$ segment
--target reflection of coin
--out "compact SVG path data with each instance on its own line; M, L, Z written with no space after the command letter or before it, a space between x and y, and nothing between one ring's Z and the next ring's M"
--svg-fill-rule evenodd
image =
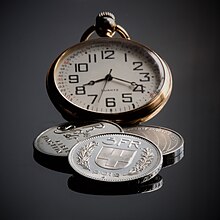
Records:
M72 149L69 154L69 162L73 169L80 174L86 177L97 180L111 182L117 182L128 181L138 179L144 177L144 180L148 180L154 177L160 170L162 166L162 154L160 150L150 141L142 137L130 134L117 133L107 134L103 134L94 136L87 139L78 143Z
M128 133L136 134L144 137L150 140L157 146L161 149L163 156L164 161L163 162L163 166L167 166L176 163L181 160L184 154L184 141L181 135L174 131L166 128L154 126L135 126L137 127L132 127L124 128L124 131Z
M69 152L74 145L80 141L85 139L91 136L104 133L117 132L123 132L122 128L116 124L108 121L102 121L91 124L89 124L78 127L75 124L71 123L67 123L57 126L52 127L43 132L35 139L34 144L35 149L45 154L55 156L67 156Z
M120 182L112 184L111 182L107 182L97 181L94 183L95 180L90 179L84 177L80 175L75 175L71 176L68 180L68 185L69 189L73 190L73 191L86 194L99 195L126 195L144 193L148 193L156 191L160 189L163 185L163 178L158 174L153 178L148 181L144 182L138 182L134 181L130 182Z

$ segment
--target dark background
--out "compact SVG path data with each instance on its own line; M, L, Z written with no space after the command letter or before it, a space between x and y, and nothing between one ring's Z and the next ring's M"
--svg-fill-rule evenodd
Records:
M219 92L219 73L218 69L219 57L219 12L216 1L183 0L179 1L149 0L142 1L98 0L60 0L34 1L22 0L18 1L2 0L0 8L0 41L1 47L0 68L1 121L0 194L0 219L135 219L211 219L218 216L219 180L219 128L218 130L220 101ZM160 173L164 181L163 187L155 192L142 194L103 196L76 192L70 189L67 184L70 174L56 171L43 167L33 159L33 150L32 143L35 137L42 131L51 126L64 122L64 120L54 107L48 97L45 85L45 76L53 60L65 49L79 42L82 33L95 22L95 17L101 11L110 11L114 13L119 24L125 28L133 40L138 41L152 48L164 58L170 66L172 70L174 85L171 98L163 110L153 119L147 123L166 127L178 131L185 138L185 158L174 166L164 169Z

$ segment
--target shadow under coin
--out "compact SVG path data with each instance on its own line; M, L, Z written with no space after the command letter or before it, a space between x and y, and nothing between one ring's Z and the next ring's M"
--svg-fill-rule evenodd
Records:
M117 183L107 182L98 181L86 178L77 174L72 175L68 180L68 185L69 189L76 192L85 194L98 195L126 195L143 193L147 193L155 191L161 188L163 184L163 178L159 175L156 176L150 180L145 182L138 181L122 182Z
M42 166L43 166L49 169L60 172L71 174L73 173L73 170L69 164L68 159L69 158L65 156L61 157L57 156L53 156L42 153L39 151L37 151L33 146L33 157L36 162Z

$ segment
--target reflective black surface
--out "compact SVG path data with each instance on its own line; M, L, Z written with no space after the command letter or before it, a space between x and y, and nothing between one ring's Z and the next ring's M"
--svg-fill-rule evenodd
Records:
M1 184L0 191L1 219L102 219L196 219L218 219L218 211L219 183L218 179L219 167L219 117L220 100L219 93L219 12L216 1L180 0L182 1L150 1L146 0L128 1L123 0L101 1L55 0L41 1L8 1L2 0L0 9L1 45L0 73L1 79L0 93L1 97L1 157L0 162ZM185 141L184 158L178 163L162 170L160 174L163 179L163 185L159 190L149 193L133 193L140 191L137 184L130 193L110 193L98 188L92 183L91 187L83 188L87 183L82 183L82 189L79 181L75 182L75 175L56 164L56 169L49 163L43 164L36 160L33 149L33 140L41 132L50 127L64 122L64 120L54 107L47 95L45 83L45 76L53 60L65 49L74 44L78 43L82 34L90 25L95 23L95 18L98 12L108 10L115 14L117 23L124 27L132 39L148 46L161 55L170 66L173 74L174 85L171 97L163 110L153 119L145 124L165 127L175 130L183 136Z
M73 174L68 180L68 187L73 191L80 193L96 195L126 195L143 193L147 193L154 192L160 189L163 185L163 179L159 174L150 180L146 182L139 181L135 181L120 183L112 183L96 181L85 178L76 174Z
M68 173L72 174L73 172L73 171L68 161L68 157L62 156L55 156L42 153L39 151L34 147L33 148L33 157L35 161L39 164L44 167L55 171L64 173Z

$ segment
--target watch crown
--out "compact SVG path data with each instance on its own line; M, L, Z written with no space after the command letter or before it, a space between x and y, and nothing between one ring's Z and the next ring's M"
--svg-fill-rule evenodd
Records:
M101 12L97 15L96 20L96 31L99 36L103 37L107 36L110 37L114 35L115 31L116 24L115 21L115 17L112 13L108 12Z
M100 17L98 18L103 17L108 17L113 19L114 21L115 19L115 17L113 13L107 12L100 12L97 17Z

